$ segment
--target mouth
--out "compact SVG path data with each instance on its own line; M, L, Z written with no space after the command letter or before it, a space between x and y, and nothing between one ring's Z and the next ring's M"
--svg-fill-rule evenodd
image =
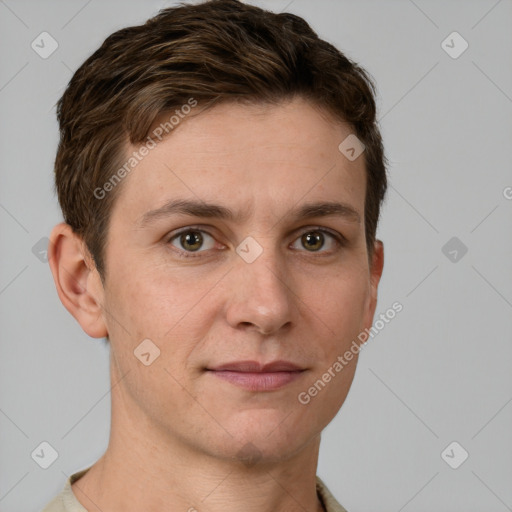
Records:
M306 370L293 363L286 361L276 361L263 365L255 361L237 361L205 369L212 375L244 389L255 392L272 391L279 389L294 381L300 377Z

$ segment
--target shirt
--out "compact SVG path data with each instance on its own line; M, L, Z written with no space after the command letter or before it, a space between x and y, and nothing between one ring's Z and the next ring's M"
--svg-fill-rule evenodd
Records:
M86 473L90 468L72 474L67 481L63 490L46 506L42 512L89 512L81 504L73 493L71 485ZM317 475L316 480L316 485L317 493L327 512L348 512L336 500L329 491L321 479Z

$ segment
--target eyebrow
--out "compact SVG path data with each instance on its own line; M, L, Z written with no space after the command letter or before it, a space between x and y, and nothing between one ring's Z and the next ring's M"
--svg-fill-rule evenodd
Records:
M153 222L179 214L205 218L214 218L223 220L236 221L240 222L247 218L251 212L248 210L236 213L232 210L224 206L216 204L195 200L175 199L167 202L161 207L157 209L151 210L143 214L138 223L140 227L146 227ZM328 201L330 202L318 202L305 204L297 208L292 209L286 216L296 220L318 217L336 216L341 217L349 221L357 223L361 223L361 217L357 210L345 203Z

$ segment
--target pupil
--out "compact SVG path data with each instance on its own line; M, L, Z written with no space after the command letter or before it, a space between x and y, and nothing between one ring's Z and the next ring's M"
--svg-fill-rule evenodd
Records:
M196 251L201 247L202 243L202 235L198 232L188 232L181 235L181 242L183 247L191 251Z
M323 244L323 234L319 232L311 232L303 235L302 238L303 243L307 248L315 250L321 248Z

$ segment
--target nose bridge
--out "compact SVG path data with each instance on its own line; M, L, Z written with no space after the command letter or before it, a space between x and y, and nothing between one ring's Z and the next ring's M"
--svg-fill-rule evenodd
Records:
M250 239L247 246L240 244L238 251L240 257L236 260L234 272L231 272L231 280L230 284L232 299L228 308L228 321L234 327L251 324L258 330L267 334L275 331L291 321L294 297L287 282L288 276L284 261L277 248L273 247L271 242L264 245L262 241L258 242L260 247L259 254L255 257L254 251L258 249ZM253 250L252 258L245 257ZM243 252L244 248L247 252Z

